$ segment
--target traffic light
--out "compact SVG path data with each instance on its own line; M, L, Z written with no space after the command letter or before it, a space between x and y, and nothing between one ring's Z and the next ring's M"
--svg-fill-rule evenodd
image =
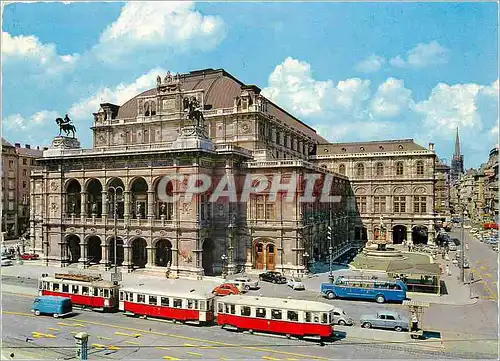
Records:
M331 226L327 226L327 238L330 242L332 239L332 230Z

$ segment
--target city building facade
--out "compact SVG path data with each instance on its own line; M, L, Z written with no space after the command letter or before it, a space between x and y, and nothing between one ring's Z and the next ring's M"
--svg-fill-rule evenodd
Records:
M143 267L160 270L168 268L173 275L206 275L265 269L297 274L307 272L310 263L331 251L337 256L351 247L355 202L347 176L318 166L310 160L318 145L325 142L315 131L261 95L259 87L244 84L223 70L206 69L175 76L169 73L163 78L158 75L156 87L140 94L121 105L103 103L94 115L92 149L82 149L75 138L57 137L38 163L42 169L32 175L31 218L31 248L42 254L47 264L108 268L114 264L128 270ZM314 183L313 195L327 188L329 194L341 197L335 200L300 202L298 197L306 191L310 173L318 176L318 183ZM223 197L215 201L211 199L220 183L234 178L237 198ZM213 184L191 198L186 191L193 178L202 183L208 178ZM297 186L287 192L281 190L274 199L274 190L291 183L298 178ZM247 188L246 179L255 190L247 200L238 201ZM331 243L326 242L326 228L335 225L335 237ZM293 193L291 201L286 195Z
M450 190L451 186L450 177L450 167L444 163L444 161L440 159L436 159L436 175L435 198L435 211L439 216L441 218L446 218L451 215L450 202L450 196L451 198Z
M434 211L435 199L435 186L436 158L433 142L427 149L417 144L411 139L350 143L324 144L319 145L317 154L314 158L318 165L334 172L345 175L349 178L355 196L358 218L355 227L355 238L362 238L370 240L377 239L380 232L378 228L382 217L387 228L389 241L398 244L408 241L415 243L434 243L436 215Z

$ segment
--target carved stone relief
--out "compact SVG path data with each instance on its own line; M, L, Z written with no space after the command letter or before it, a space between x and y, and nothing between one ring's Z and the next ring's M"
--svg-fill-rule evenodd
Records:
M181 212L183 213L181 214L189 215L191 214L192 208L190 203L183 203Z
M50 187L52 191L56 191L58 188L58 184L54 181L52 181L50 185Z

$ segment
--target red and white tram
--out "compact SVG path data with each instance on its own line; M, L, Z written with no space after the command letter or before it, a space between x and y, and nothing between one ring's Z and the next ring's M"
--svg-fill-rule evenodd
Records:
M119 286L111 282L102 280L101 278L84 275L70 274L57 274L53 277L44 274L39 281L39 295L60 296L70 298L73 304L91 308L97 311L112 311L116 310L118 303L117 299Z
M194 290L184 292L180 291L170 290L164 291L152 288L150 289L140 287L125 287L120 289L119 302L119 309L129 315L142 315L156 318L169 319L187 323L198 324L210 323L214 321L214 296L209 294L198 293Z
M236 295L229 295L217 301L217 323L225 329L258 331L316 339L326 339L333 336L333 306L325 303L312 301Z

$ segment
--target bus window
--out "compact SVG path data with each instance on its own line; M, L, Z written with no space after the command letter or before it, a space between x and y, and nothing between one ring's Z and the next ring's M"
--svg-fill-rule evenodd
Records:
M256 311L256 317L263 318L267 317L266 316L266 309L264 308L257 308Z
M89 288L85 286L82 286L82 294L85 295L89 295Z
M298 321L298 312L294 311L292 311L288 310L287 313L287 319L290 321Z
M311 322L311 314L310 312L306 312L305 315L305 322Z
M59 291L60 288L58 283L53 283L53 291Z
M223 312L224 308L224 304L219 302L217 305L218 305L218 313L225 313Z
M145 295L141 294L137 294L137 303L145 303Z
M124 292L119 292L119 300L122 301L124 300Z
M251 314L251 308L248 306L241 306L240 312L242 316L250 316Z
M271 319L276 320L281 320L282 318L282 311L278 309L272 309L271 312Z
M321 323L326 324L328 324L329 323L328 318L329 314L327 313L322 313L322 319Z
M173 307L178 308L182 308L182 299L173 299Z
M155 296L151 296L150 294L148 302L151 305L157 305L157 297Z
M62 292L67 293L69 293L69 285L67 284L62 284Z
M169 307L169 298L167 297L161 297L161 306L165 307Z

